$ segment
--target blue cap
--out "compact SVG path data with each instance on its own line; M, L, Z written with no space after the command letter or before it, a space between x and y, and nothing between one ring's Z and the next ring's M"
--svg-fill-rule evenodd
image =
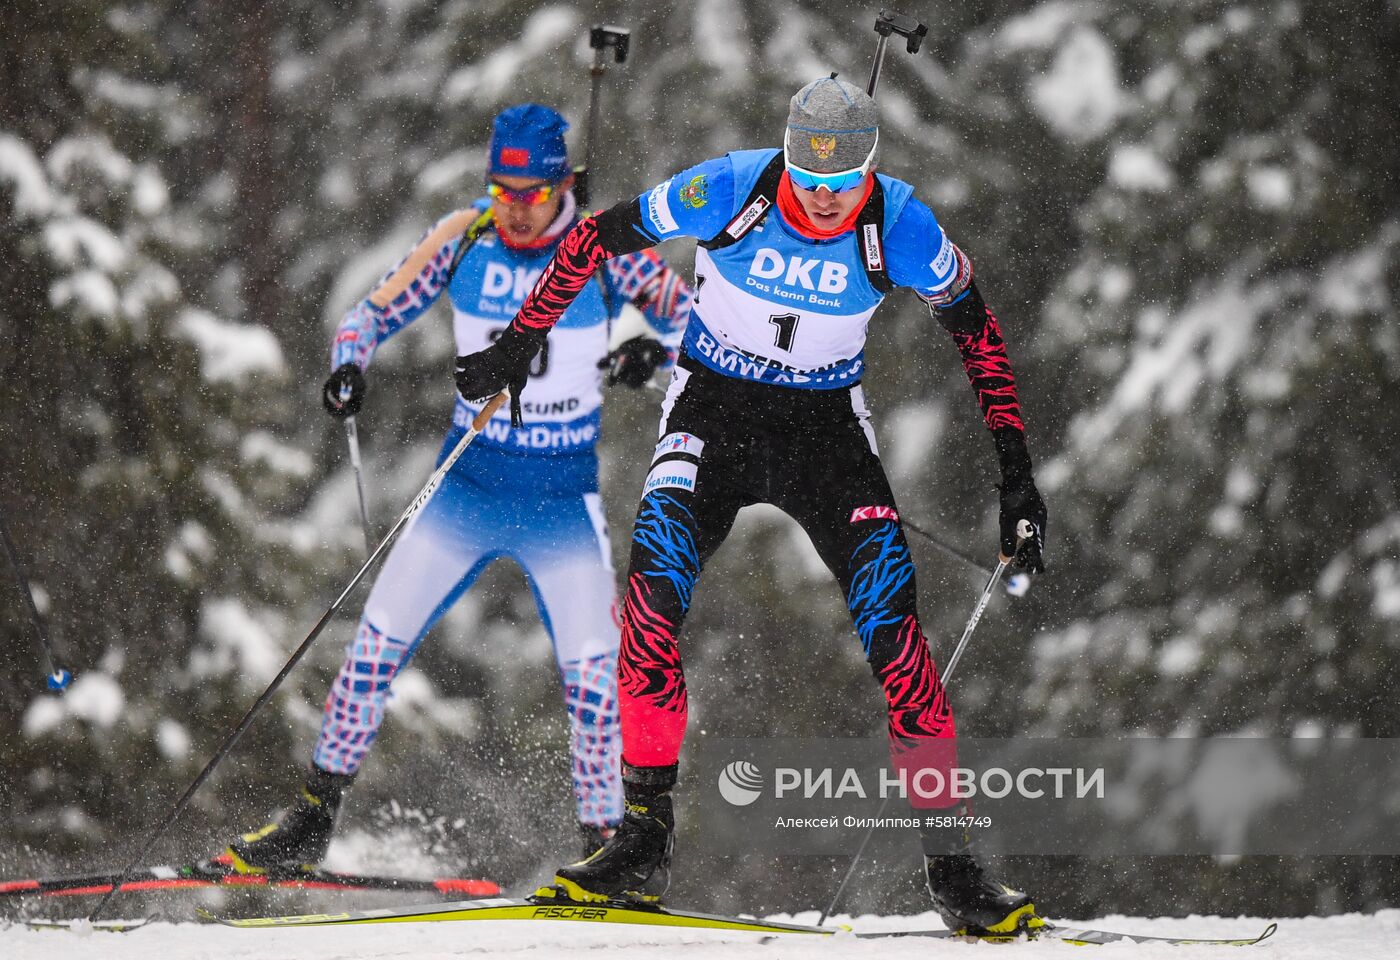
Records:
M564 135L569 123L556 111L540 104L523 104L505 109L495 118L489 148L488 173L496 175L535 177L552 181L563 180L570 172Z

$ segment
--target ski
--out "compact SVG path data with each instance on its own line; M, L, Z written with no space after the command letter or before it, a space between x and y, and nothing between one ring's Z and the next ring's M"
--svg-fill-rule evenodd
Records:
M1271 937L1277 931L1277 923L1270 923L1258 936L1238 938L1191 938L1141 935L1079 928L1050 924L1033 932L1033 940L1055 940L1080 945L1099 945L1124 941L1135 943L1163 943L1181 945L1208 945L1247 946L1257 944Z
M958 934L948 930L902 931L855 933L856 938L926 937L973 942L1010 943L1026 940L1053 940L1076 945L1102 945L1120 942L1184 945L1247 946L1259 943L1271 937L1277 931L1277 923L1271 923L1259 935L1239 938L1200 938L1159 936L1073 927L1048 922L1043 926L1015 935L980 935Z
M38 930L65 930L81 934L88 932L101 932L122 933L138 929L151 922L151 918L136 918L138 919L89 921L84 919L66 920L32 919L24 921L27 927Z
M328 914L242 918L221 917L201 909L196 912L203 919L234 927L250 928L406 922L432 922L474 920L522 920L567 921L662 926L768 933L834 933L838 930L746 918L714 915L655 906L614 903L538 902L528 899L497 898L451 902L404 909L376 909Z
M364 875L315 869L289 869L254 875L238 873L230 866L213 860L196 864L180 866L158 866L132 871L121 885L121 892L140 892L219 887L244 889L249 888L348 890L380 890L410 892L434 892L478 897L500 894L500 885L488 880L448 877L428 879ZM61 877L0 881L0 897L45 896L74 896L108 894L120 875L111 873Z
M579 902L500 898L449 902L397 909L389 908L322 914L236 918L222 917L201 909L197 913L202 919L233 927L254 928L346 925L368 923L431 922L480 920L555 921L627 924L785 935L851 936L864 939L910 937L1007 942L1023 939L1053 939L1075 944L1103 944L1126 940L1136 943L1155 942L1182 944L1240 945L1259 943L1273 934L1277 925L1270 925L1261 935L1243 938L1184 938L1145 936L1048 924L1022 936L977 937L957 934L945 929L878 932L856 932L845 926L815 926L744 917L716 915L652 905L614 902L584 903Z

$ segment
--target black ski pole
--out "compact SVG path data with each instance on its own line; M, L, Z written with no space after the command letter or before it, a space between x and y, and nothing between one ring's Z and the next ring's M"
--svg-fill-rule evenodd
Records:
M442 463L432 475L349 583L327 609L271 682L216 750L213 756L177 801L171 810L118 875L110 890L100 900L86 919L88 923L95 921L105 907L129 880L132 873L178 818L198 790L232 749L260 711L307 652L340 606L413 517L419 512L440 485L444 477L486 423L510 396L509 390L504 390L489 401Z
M368 513L359 441L356 420L353 415L345 418L348 448L356 483L363 534L367 555L372 552L373 542ZM346 391L342 391L342 400L348 399Z
M988 603L998 581L1014 558L1014 553L1012 557L999 556L997 566L992 572L960 639L944 668L943 675L943 683L948 683ZM1023 519L1018 522L1016 529L1017 542L1015 554L1019 554L1023 544L1034 536L1034 529L1028 520Z
M46 683L49 689L61 693L71 683L72 675L68 670L57 667L49 638L33 596L32 590L18 558L16 550L4 522L0 518L0 537L3 543L17 582L28 606L35 639L39 647L47 673Z
M943 672L942 681L945 686L951 681L955 669L988 603L998 581L1013 559L1014 557L999 556L997 565L991 573L968 621L961 637ZM817 925L821 926L834 910L875 830L875 825L883 815L891 797L887 794L884 798L838 887L831 901L820 916ZM1017 525L1017 545L1015 553L1019 554L1022 546L1034 533L1030 523L1023 519Z
M916 54L927 32L927 27L911 17L881 9L873 28L879 36L876 51L866 93L873 98L878 83L890 34L897 34L906 38L906 49L909 54Z
M595 24L589 32L589 44L595 53L590 71L591 83L589 110L585 132L584 159L583 165L574 169L575 183L572 189L579 206L587 206L591 198L589 175L591 170L593 147L598 124L600 83L606 71L605 50L613 49L615 62L619 64L625 62L630 46L630 29Z

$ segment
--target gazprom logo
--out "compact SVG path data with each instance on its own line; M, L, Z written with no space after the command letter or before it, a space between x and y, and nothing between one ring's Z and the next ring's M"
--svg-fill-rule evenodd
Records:
M732 761L722 769L718 778L718 787L722 797L730 804L736 806L746 806L757 800L761 794L764 783L764 779L758 767L747 761Z
M666 235L674 232L680 229L670 209L667 193L672 185L673 180L668 180L653 189L648 195L646 203L648 218L659 234Z
M941 245L937 254L930 264L931 268L940 279L950 274L954 266L954 257L953 246L944 233L941 241Z

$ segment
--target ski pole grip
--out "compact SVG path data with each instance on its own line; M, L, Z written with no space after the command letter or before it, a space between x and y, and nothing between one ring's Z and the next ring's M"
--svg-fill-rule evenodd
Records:
M510 389L504 389L489 401L478 415L473 419L472 427L473 433L479 433L500 407L510 399Z
M874 28L881 37L887 37L894 33L906 38L907 53L916 54L920 48L923 39L927 33L927 26L908 16L881 9Z
M1011 556L1005 556L998 551L999 559L1002 564L1009 564L1019 554L1023 544L1034 536L1034 529L1028 520L1022 518L1017 523L1016 532L1017 540L1015 550Z

